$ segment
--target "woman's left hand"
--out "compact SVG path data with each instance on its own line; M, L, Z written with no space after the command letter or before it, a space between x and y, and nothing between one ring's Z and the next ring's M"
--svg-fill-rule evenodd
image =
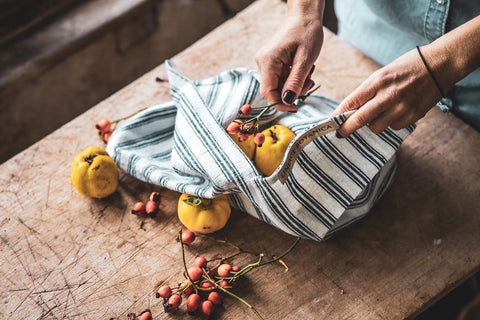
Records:
M337 131L342 137L346 137L363 126L368 125L372 132L379 133L388 127L396 130L407 127L421 118L441 99L441 95L434 82L425 67L415 48L403 55L391 63L375 72L355 90L343 100L336 110L332 114L332 116L351 110L357 110L343 124Z

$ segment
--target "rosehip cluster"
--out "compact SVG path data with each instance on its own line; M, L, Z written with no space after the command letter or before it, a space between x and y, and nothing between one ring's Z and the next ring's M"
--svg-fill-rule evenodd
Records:
M249 104L245 104L240 108L236 119L229 124L226 129L228 133L233 134L238 134L238 138L240 142L245 141L252 135L254 136L254 141L260 148L265 140L265 136L262 132L258 132L259 120L259 116L247 119L240 119L240 116L250 116L252 113L252 106Z
M141 312L138 316L134 313L132 313L128 314L126 320L152 320L152 315L150 310L148 309L144 310L146 311ZM121 320L118 318L110 318L110 320Z
M106 119L101 119L103 120L98 121L95 127L96 127L97 130L99 135L104 142L107 143L110 137L113 132L112 126L112 122L110 120Z
M170 312L179 308L183 300L186 299L186 306L187 312L191 315L201 314L210 315L214 312L216 305L222 304L222 297L218 291L219 287L224 290L228 290L233 287L229 281L240 269L238 266L233 266L227 263L209 265L209 261L203 256L197 256L194 261L193 265L187 268L184 274L185 280L173 289L170 285L164 285L159 288L156 294L156 298L163 298L163 304L165 312ZM181 235L182 243L191 244L195 239L195 234L187 230L183 230Z
M140 216L144 214L146 214L151 217L155 218L158 212L159 205L161 200L161 196L159 192L152 192L150 195L149 200L145 203L140 201L135 203L130 213Z

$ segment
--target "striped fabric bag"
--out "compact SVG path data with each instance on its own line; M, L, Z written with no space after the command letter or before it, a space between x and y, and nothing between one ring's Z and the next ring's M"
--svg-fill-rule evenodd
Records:
M115 130L108 143L107 150L121 168L138 179L170 189L209 199L220 194L228 194L232 206L290 234L319 241L366 214L391 183L395 169L395 152L406 137L413 131L414 127L395 131L388 129L377 136L367 128L363 128L345 139L337 139L334 132L309 140L296 155L291 157L292 163L287 176L282 179L280 175L284 164L270 177L262 176L224 129L236 117L239 107L246 103L254 105L265 105L259 94L259 75L257 71L242 69L233 69L203 80L191 81L180 74L166 62L173 101L151 107L129 119L120 127ZM297 135L291 146L309 129L326 119L338 103L321 96L311 95L304 101L298 101L299 111L295 113L282 113L273 108L261 117L260 130L276 123L281 124L291 129ZM341 115L334 118L339 125L346 119Z

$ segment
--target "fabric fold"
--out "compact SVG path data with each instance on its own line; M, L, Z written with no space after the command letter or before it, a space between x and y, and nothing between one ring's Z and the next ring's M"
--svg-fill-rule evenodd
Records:
M259 93L258 71L244 69L232 69L210 78L193 81L180 74L167 60L166 64L173 101L151 107L129 119L113 132L106 149L121 168L138 179L174 190L209 199L220 194L229 194L233 206L290 234L319 241L366 214L391 183L395 169L395 152L406 137L414 130L414 126L396 131L389 128L377 136L365 127L345 139L338 139L333 132L315 139L300 152L285 183L281 183L275 173L269 177L262 176L257 169L225 131L225 127L236 117L239 107L244 104L266 105ZM285 125L298 135L320 121L325 120L338 103L325 97L311 94L305 101L298 101L299 110L296 114L279 112L272 108L262 117L261 130L275 123Z

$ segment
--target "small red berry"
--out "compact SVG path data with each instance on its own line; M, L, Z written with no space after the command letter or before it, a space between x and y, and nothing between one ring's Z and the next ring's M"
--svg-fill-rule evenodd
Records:
M222 303L222 299L219 293L215 291L211 291L208 296L208 300L210 300L213 304L218 305Z
M149 200L152 201L159 203L160 203L161 198L161 194L158 192L152 192L150 195Z
M187 305L187 312L192 313L198 310L200 306L201 302L201 298L199 294L193 293L188 298L186 303Z
M165 312L173 311L179 307L182 301L182 298L180 294L173 294L164 305Z
M139 315L134 319L136 320L150 320L152 319L152 315L150 310L148 309L144 311Z
M154 201L149 200L146 204L145 207L146 213L152 217L153 219L156 215L158 210L158 203Z
M171 295L172 291L170 286L169 285L165 285L161 287L160 287L157 292L156 297L158 298L162 297L160 298L168 299Z
M203 274L203 273L202 269L197 266L193 266L189 268L188 269L188 274L190 278L192 281L196 281L200 280Z
M231 288L231 287L227 280L223 280L219 282L219 286L221 286L223 288Z
M104 133L103 134L103 141L106 143L108 143L109 139L112 134L112 131L108 131Z
M201 256L197 256L194 261L195 265L199 267L199 268L203 268L206 267L208 262L207 261L205 257Z
M265 141L265 135L263 133L259 132L254 135L254 142L257 146L261 147Z
M135 203L131 211L132 214L140 215L146 212L145 208L145 204L142 202L138 202L136 203Z
M182 236L181 236L183 244L191 244L195 239L195 233L189 230L183 230L182 232Z
M238 122L232 121L227 127L227 132L231 134L236 134L240 132L240 124L236 123Z
M211 315L213 313L214 309L214 307L213 303L209 300L206 300L202 302L201 306L202 312L206 315Z
M243 105L240 109L240 113L244 115L251 115L252 111L252 106L250 104L247 104Z
M208 281L204 281L200 283L200 287L202 288L209 289L213 290L215 286L214 285L214 284Z
M230 271L232 270L232 266L229 264L222 264L218 267L217 272L217 274L221 277L226 277L230 276Z
M187 296L189 296L193 291L194 290L192 286L189 286L185 289L184 289L183 293Z
M240 267L235 265L234 267L233 265L231 271L236 272L240 271Z
M251 135L247 134L239 134L238 136L238 140L241 142L246 141L249 137Z
M106 132L111 131L111 121L107 119L103 119L99 121L98 121L96 125L96 129L100 131L101 132Z

